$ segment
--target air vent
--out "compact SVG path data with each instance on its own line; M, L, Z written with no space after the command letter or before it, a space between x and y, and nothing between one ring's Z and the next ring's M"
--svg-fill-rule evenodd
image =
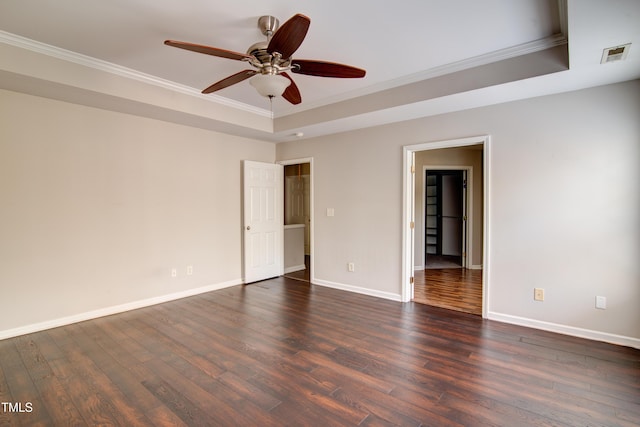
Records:
M601 60L601 64L612 62L619 61L626 59L631 43L627 43L629 44L621 45L604 49Z

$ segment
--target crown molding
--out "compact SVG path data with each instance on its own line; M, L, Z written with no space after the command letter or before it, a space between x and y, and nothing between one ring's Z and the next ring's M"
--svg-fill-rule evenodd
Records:
M289 108L277 114L276 118L320 107L358 97L430 79L508 59L553 48L568 43L567 35L559 33L549 37L495 51L429 69L378 84L372 85L318 101L307 103L303 106Z
M544 50L569 43L565 32L553 36L451 63L416 73L321 100L290 108L276 114L270 111L226 98L215 94L203 95L199 90L135 70L92 57L43 43L4 31L0 30L0 42L30 51L119 76L159 87L198 98L221 105L261 116L274 119L324 106L349 99L417 82L511 58Z
M273 118L273 113L267 110L249 105L216 95L203 95L196 89L125 67L92 57L43 43L4 31L0 30L0 42L9 45L94 69L141 82L202 99L208 101L261 116Z
M560 33L566 38L568 38L568 11L567 0L558 0L558 8L560 28Z

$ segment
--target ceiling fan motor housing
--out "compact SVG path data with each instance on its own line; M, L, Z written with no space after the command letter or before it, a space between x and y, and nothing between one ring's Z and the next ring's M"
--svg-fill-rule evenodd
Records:
M260 63L265 64L271 62L271 55L267 51L268 43L264 41L253 44L247 51L247 54L252 56L256 58Z
M248 60L257 68L261 74L276 74L289 68L289 63L288 58L282 58L268 52L268 47L271 37L279 27L279 20L272 16L261 16L258 20L258 27L263 35L267 37L267 41L258 42L249 47L247 54L254 57L257 61Z

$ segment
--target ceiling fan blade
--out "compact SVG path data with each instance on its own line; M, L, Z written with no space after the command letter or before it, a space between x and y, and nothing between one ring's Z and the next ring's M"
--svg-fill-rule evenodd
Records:
M276 52L280 53L283 59L287 59L291 57L295 51L299 48L305 37L310 24L310 20L307 16L300 14L296 14L282 25L274 34L268 45L267 50L270 54Z
M365 76L366 72L365 70L347 65L323 61L309 60L300 60L296 59L291 62L293 67L291 71L295 73L315 76L341 78L361 78Z
M170 40L166 40L163 44L170 46L192 51L205 54L231 59L238 60L244 60L249 59L252 57L246 54L213 47L185 42Z
M239 72L217 82L208 87L201 92L204 94L206 94L214 92L238 83L251 77L258 72L254 70L244 70Z
M297 86L291 77L287 73L283 72L279 74L290 80L291 83L286 89L282 96L285 99L292 104L296 105L301 103L301 95L299 90Z

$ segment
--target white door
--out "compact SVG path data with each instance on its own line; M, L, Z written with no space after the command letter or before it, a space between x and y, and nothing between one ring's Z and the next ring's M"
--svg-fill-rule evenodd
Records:
M304 222L305 226L304 245L305 255L310 255L311 253L310 229L311 223L311 205L310 201L311 189L311 179L310 175L305 175L307 176L303 176L304 184Z
M287 176L285 179L286 194L285 201L285 224L305 224L305 184L303 176Z
M304 243L304 250L306 255L310 255L310 175L301 175L297 176L285 176L285 224L305 224Z
M244 161L243 221L244 235L244 282L249 283L282 275L284 271L283 254L283 228L284 224L283 211L283 169L282 165L248 161Z

